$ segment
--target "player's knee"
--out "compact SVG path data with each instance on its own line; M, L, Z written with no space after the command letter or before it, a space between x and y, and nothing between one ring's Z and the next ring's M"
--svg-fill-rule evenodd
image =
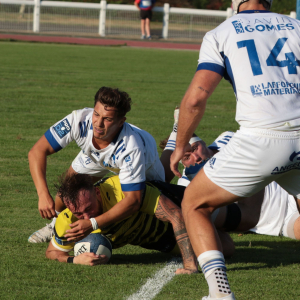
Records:
M294 224L294 229L293 227L294 235L296 240L300 240L300 217L298 217Z
M182 207L182 211L184 216L186 216L194 213L195 212L200 211L204 214L211 215L213 212L215 208L209 205L209 202L204 199L200 199L202 198L195 200L196 199L191 200L191 199L185 196L184 196L181 207Z

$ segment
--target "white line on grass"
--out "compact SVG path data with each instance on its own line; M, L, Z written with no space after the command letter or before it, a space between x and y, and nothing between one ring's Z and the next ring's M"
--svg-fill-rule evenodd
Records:
M127 300L150 300L152 299L160 292L164 285L165 285L175 276L175 272L178 268L182 268L183 267L181 258L173 258L173 259L169 261L165 267L157 272L150 278L147 281L138 291L127 298Z

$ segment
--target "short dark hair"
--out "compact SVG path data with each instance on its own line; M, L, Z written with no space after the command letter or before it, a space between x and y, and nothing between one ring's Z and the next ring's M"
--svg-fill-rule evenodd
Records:
M169 137L165 138L165 139L160 141L159 144L159 148L163 150L164 150L167 144Z
M127 93L119 90L120 89L115 89L108 87L101 87L97 92L95 96L94 107L99 101L105 108L108 107L114 107L117 112L118 117L124 117L131 109L131 99Z
M75 174L68 175L64 174L59 177L59 181L58 184L55 184L55 188L57 189L57 193L63 202L67 207L71 204L73 207L74 205L75 210L78 208L79 204L79 192L82 191L88 191L92 192L94 188L94 185L92 179L89 175L85 174L81 174L73 173Z
M259 3L263 5L265 9L268 9L268 11L271 7L270 3L268 3L268 2L264 0L260 0Z

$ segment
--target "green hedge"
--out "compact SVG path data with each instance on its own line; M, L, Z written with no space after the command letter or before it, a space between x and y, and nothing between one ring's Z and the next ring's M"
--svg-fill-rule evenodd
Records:
M225 10L231 6L231 0L190 0L186 1L182 0L173 0L167 1L157 1L157 6L162 6L165 2L169 3L171 7L186 7L202 9L210 9ZM297 0L274 0L271 11L284 14L290 14L291 11L296 11L296 4ZM100 0L54 0L57 1L80 2L100 3ZM133 4L134 1L122 0L116 1L106 1L112 4Z
M214 1L204 0L194 0L192 1L193 7L203 9L203 8L216 9L225 10L229 7L231 6L231 0L218 0ZM296 4L297 0L274 0L272 6L271 11L278 13L285 14L290 14L291 11L296 11Z

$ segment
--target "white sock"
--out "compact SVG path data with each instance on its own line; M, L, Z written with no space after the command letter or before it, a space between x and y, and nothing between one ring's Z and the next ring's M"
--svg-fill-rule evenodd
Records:
M176 144L177 132L172 131L172 133L171 133L165 148L164 150L170 150L174 151L175 149Z
M55 223L57 218L55 217L54 217L51 222L50 225L53 229L55 227ZM57 217L60 213L61 212L55 211L57 215Z
M225 260L223 255L220 251L214 250L210 250L212 251L207 251L198 256L198 261L200 266L208 284L209 288L209 294L211 298L221 298L229 295L231 292L228 281L226 271Z

